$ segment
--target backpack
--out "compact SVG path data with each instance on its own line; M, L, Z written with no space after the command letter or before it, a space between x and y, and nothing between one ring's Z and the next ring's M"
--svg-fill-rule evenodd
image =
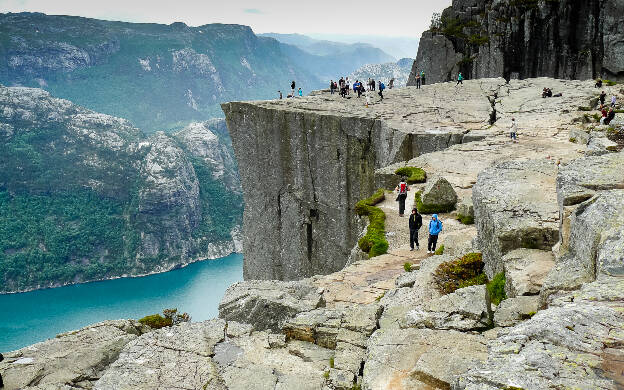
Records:
M379 87L382 92L385 88L385 84L382 82L381 84L380 82L380 87Z
M407 193L407 183L403 182L402 181L399 185L399 194L403 194Z

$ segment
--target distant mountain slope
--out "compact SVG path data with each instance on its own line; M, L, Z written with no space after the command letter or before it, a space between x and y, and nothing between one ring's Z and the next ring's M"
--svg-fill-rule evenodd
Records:
M274 97L277 89L285 89L294 78L306 91L320 86L317 78L285 55L280 44L272 39L257 37L247 26L214 24L191 28L182 23L167 25L114 22L77 17L25 13L15 14L0 14L0 83L10 86L18 85L44 88L53 94L99 112L125 118L146 131L178 129L192 121L202 121L222 114L219 103L232 100L263 99Z
M377 81L382 80L387 86L392 78L395 78L394 85L396 87L402 87L406 85L413 63L413 59L409 58L404 58L396 62L377 64L368 64L363 66L354 72L349 77L353 80L364 80L365 85L368 79L372 78Z
M325 83L331 79L335 79L349 74L363 65L394 62L394 58L380 49L368 44L360 43L348 44L336 42L316 40L300 34L286 34L268 33L259 35L276 39L281 42L282 51L289 56L290 60L298 66L305 69L319 78Z
M168 270L199 259L221 257L236 250L242 211L242 199L236 164L223 119L192 124L171 136L159 131L149 138L125 120L87 110L68 101L54 98L41 89L0 87L0 292L18 291L130 275L137 275Z

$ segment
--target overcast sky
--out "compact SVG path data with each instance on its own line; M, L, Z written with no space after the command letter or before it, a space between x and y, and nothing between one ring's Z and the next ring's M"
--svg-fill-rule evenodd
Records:
M200 0L5 0L0 0L0 13L29 11L60 15L74 15L111 20L138 22L170 23L180 21L192 26L196 26L210 23L228 23L250 25L255 32L353 34L418 37L428 27L432 13L441 10L450 4L451 0L430 1L416 0L388 0L382 1L358 0Z

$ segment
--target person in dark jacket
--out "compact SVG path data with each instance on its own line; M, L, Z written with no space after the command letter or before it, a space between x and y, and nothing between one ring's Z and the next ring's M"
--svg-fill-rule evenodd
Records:
M606 95L605 91L602 91L602 92L599 97L599 98L601 105L605 105Z
M433 214L430 222L429 223L429 232L428 249L428 253L431 254L435 253L437 243L439 234L443 230L443 226L442 222L438 218L438 214Z
M418 237L419 230L422 226L422 216L418 212L417 207L413 207L409 220L410 238L410 251L414 251L414 243L416 246L416 250L419 250L419 246Z
M293 80L291 84L292 94L293 98L295 95L295 90L296 84L294 80Z
M402 217L404 216L405 208L405 201L407 197L407 191L409 191L409 188L405 180L405 178L402 178L400 183L399 184L395 189L398 193L398 195L396 199L399 203L399 216Z

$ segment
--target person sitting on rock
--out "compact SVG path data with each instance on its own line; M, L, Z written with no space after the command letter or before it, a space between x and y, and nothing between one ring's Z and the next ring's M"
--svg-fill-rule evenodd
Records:
M422 216L418 212L417 207L413 207L409 220L410 240L410 251L414 251L414 243L418 251L419 247L418 236L419 230L422 226Z
M543 88L542 94L542 98L546 98L548 93L547 90L547 88Z
M595 88L600 88L602 87L602 83L603 83L601 79L599 79L596 81Z
M609 125L611 121L615 118L615 110L612 108L611 108L604 122L605 125Z
M431 219L429 223L429 229L428 250L428 254L432 254L435 253L437 243L439 234L443 230L443 226L442 222L438 218L438 214L433 214Z
M601 108L601 112L602 118L601 116L600 124L604 124L604 122L606 119L608 115L608 111L606 107L603 105L601 105L600 110Z
M400 183L399 184L395 189L398 193L398 195L396 199L399 203L399 216L402 217L404 216L405 206L405 201L407 197L407 191L409 191L409 188L405 180L405 178L402 178Z

